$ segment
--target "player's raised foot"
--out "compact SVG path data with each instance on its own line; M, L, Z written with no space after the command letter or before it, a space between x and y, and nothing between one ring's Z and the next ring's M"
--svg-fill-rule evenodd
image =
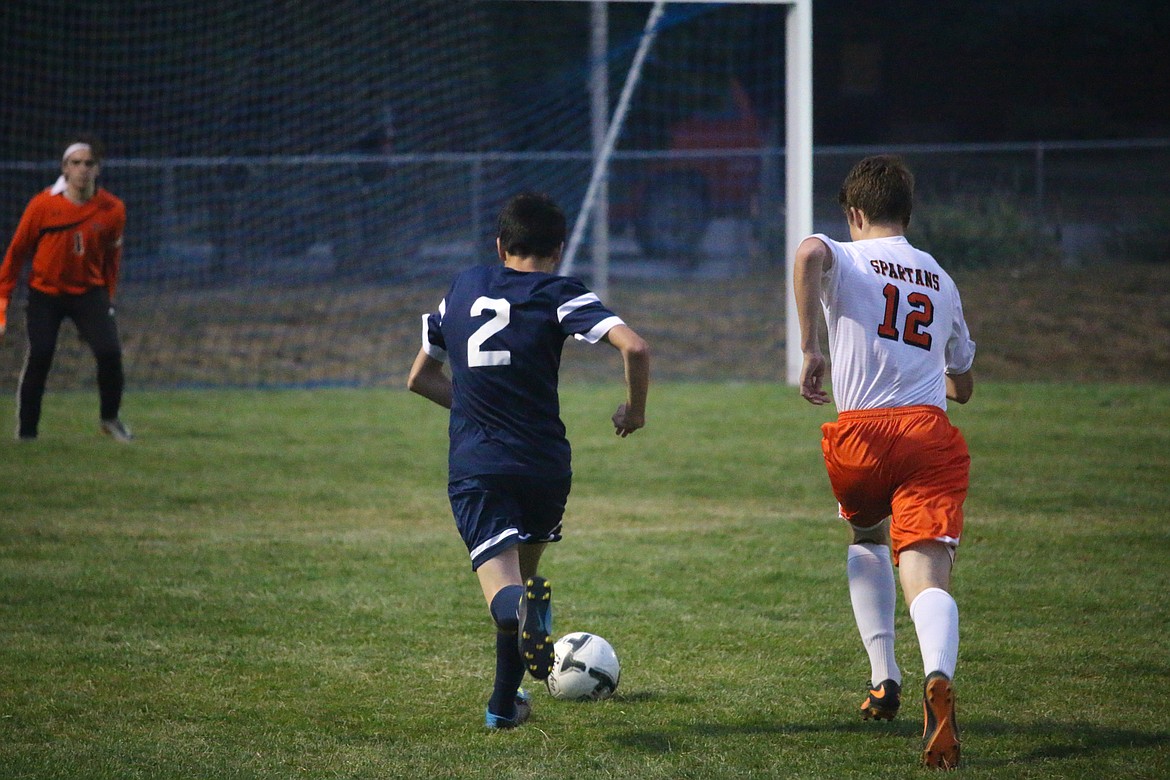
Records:
M922 760L924 766L941 769L954 769L958 767L960 758L960 744L955 715L955 700L952 682L944 673L935 671L927 677L924 688L924 737L925 742Z
M532 711L531 696L521 687L517 692L515 702L515 714L510 718L494 714L489 709L485 710L485 726L489 729L508 729L515 728L528 720Z
M101 420L101 433L108 435L116 441L123 443L129 443L133 440L133 436L129 428L117 418Z
M892 721L899 711L901 700L901 687L899 683L888 678L875 687L871 682L867 697L861 706L863 721L872 719Z
M518 645L525 669L536 680L546 680L551 673L554 657L554 642L552 634L551 586L543 577L535 576L527 581L519 604L518 615L519 622Z

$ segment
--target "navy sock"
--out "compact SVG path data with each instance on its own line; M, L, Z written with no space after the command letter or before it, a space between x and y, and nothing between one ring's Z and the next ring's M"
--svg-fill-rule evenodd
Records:
M500 589L493 598L490 607L490 613L497 627L502 631L516 631L518 627L518 609L524 589L523 585L509 585Z
M493 692L488 703L488 709L494 714L510 718L515 718L515 698L524 674L524 666L517 645L515 633L502 632L496 634L496 671Z
M524 665L517 646L516 635L518 626L517 613L523 586L513 585L501 589L493 599L490 607L492 616L498 628L496 636L496 668L493 692L488 704L489 711L497 715L510 718L515 718L515 696L524 675Z

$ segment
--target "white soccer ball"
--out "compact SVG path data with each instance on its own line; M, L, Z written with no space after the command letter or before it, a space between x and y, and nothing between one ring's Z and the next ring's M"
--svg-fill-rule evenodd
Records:
M554 659L552 671L545 683L552 697L569 700L599 700L609 698L616 690L620 676L620 665L617 655L610 643L602 637L586 632L573 632L562 637L554 644Z

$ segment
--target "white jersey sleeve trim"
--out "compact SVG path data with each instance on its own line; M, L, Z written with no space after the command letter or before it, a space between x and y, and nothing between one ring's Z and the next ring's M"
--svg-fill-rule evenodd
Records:
M589 331L583 334L574 334L574 337L578 340L584 341L590 344L594 344L601 340L611 329L619 325L625 324L621 317L613 316L603 320L596 325Z
M560 305L557 310L557 314L558 322L563 322L564 319L578 309L594 303L600 304L600 298L594 293L590 292L572 299Z
M447 355L447 351L430 342L428 335L428 326L429 314L425 314L421 316L421 338L422 348L428 356L440 362L446 362ZM440 316L441 316L443 308L442 303L440 306Z

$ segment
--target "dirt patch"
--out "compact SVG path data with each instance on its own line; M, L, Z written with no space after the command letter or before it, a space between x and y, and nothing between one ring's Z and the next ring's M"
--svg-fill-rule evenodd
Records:
M979 380L1041 381L1170 382L1170 264L1153 265L1104 265L1082 269L996 269L956 273L967 320L978 346L975 370ZM672 283L641 290L619 286L612 296L615 307L650 341L655 351L655 371L658 376L683 379L733 379L779 381L784 378L785 342L783 305L788 301L782 271L772 274L714 283Z
M401 386L420 341L420 315L438 305L448 280L435 278L389 285L286 288L161 289L145 285L123 289L119 311L130 388L212 385L261 386L344 384ZM1149 382L1170 382L1170 264L1103 266L1080 269L997 269L956 273L967 318L979 347L975 368L979 380ZM653 345L655 377L660 380L701 380L784 381L784 304L788 300L781 271L723 280L613 281L609 303ZM50 383L50 389L93 388L93 360L66 323ZM616 354L568 342L563 370L566 380L615 377ZM0 349L0 391L14 391L24 351L23 314L19 306L11 315L9 333Z
M966 273L955 276L963 295L965 314L979 347L976 365L980 377L1018 381L1057 380L1136 382L1170 382L1170 264L1149 265L1103 265L1076 270L1052 271L1031 270Z

